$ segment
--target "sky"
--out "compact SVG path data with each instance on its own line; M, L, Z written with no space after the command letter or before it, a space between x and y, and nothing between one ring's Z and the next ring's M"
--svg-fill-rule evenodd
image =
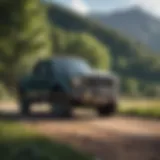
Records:
M110 12L121 9L129 7L136 5L142 8L147 11L156 16L160 16L160 0L51 0L53 1L60 4L64 5L67 7L68 7L81 14L87 14L87 13L92 11L93 12Z

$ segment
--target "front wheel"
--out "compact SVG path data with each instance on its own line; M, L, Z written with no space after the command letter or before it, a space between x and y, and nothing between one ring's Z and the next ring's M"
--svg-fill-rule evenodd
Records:
M20 113L23 115L27 115L25 116L30 115L30 102L26 100L27 101L23 100L20 102Z
M18 94L19 103L20 107L20 113L23 115L29 115L30 113L30 102L27 98L26 100L25 93L25 91L21 88L20 87Z
M109 116L113 115L116 111L117 107L117 104L115 103L108 103L110 104L103 105L98 107L97 109L98 115L104 117L105 116Z

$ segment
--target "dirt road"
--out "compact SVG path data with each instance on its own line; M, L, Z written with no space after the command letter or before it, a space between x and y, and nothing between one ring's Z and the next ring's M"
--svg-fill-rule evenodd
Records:
M21 122L27 127L34 129L39 132L52 138L64 142L68 143L81 150L93 154L97 157L101 158L103 160L160 160L160 121L152 120L147 120L135 118L115 116L108 118L101 119L96 116L95 113L90 112L86 113L85 111L78 111L74 114L76 114L76 118L69 120L58 120L52 119L47 116L40 116L42 117L36 115L27 119ZM16 119L17 115L7 115L10 116Z

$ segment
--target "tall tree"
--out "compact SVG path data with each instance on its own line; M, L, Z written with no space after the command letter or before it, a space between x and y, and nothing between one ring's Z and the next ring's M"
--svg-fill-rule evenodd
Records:
M0 23L0 78L7 83L8 86L13 86L16 80L20 73L24 72L24 70L29 68L32 64L38 57L42 57L50 55L50 49L49 30L49 26L47 20L47 16L44 8L41 4L39 0L16 0L13 2L9 0L1 1L0 2L0 18L2 23ZM19 64L24 64L22 65Z

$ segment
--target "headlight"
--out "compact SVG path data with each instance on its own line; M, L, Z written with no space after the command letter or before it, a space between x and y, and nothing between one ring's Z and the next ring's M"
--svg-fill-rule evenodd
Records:
M72 83L74 86L78 86L82 84L82 82L81 78L77 77L76 77L72 79Z

